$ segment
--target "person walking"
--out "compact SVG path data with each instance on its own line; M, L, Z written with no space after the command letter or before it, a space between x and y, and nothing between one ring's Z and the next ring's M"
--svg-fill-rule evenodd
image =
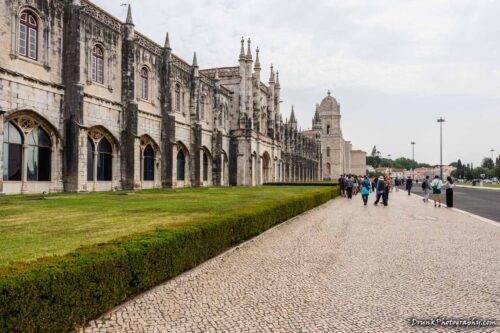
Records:
M384 206L388 206L389 194L391 192L393 187L392 184L392 178L391 178L388 176L387 175L384 179L384 184L385 188L383 196L383 200Z
M368 198L370 191L370 182L367 176L364 176L361 182L361 194L364 206L367 206Z
M413 181L409 175L408 178L406 180L406 190L407 190L409 197L411 194L411 190L413 185Z
M425 176L427 177L423 180L421 187L422 185L423 196L424 194L423 201L424 203L428 203L430 194L430 189L431 189L430 185L429 176Z
M382 199L385 207L387 204L385 198L384 191L385 193L385 184L384 180L382 176L381 175L378 179L376 186L376 200L374 203L374 205L378 205L379 202L382 197Z
M345 182L344 175L341 175L338 180L340 189L340 193L341 197L344 197L345 195Z
M354 176L353 179L353 194L356 195L358 194L359 190L359 181L357 176Z
M345 187L347 194L348 199L352 199L353 187L353 180L351 176L349 175L346 180L346 184Z
M453 193L454 183L451 177L449 175L447 178L446 184L445 182L444 186L446 189L446 204L448 208L452 208L453 206Z
M375 176L372 181L372 192L375 192L377 187L378 177Z
M436 175L431 183L431 186L433 195L434 205L436 207L438 203L440 205L437 207L441 207L442 201L441 196L441 192L443 185L443 184L439 176Z
M396 193L397 192L399 191L399 187L401 183L399 178L397 176L394 181L395 189Z

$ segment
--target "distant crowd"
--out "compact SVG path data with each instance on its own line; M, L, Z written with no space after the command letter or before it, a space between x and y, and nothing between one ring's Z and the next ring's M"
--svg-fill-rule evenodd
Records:
M411 195L414 184L414 180L410 177L406 178L392 178L388 176L373 177L350 175L343 175L338 179L341 193L341 196L351 199L361 193L362 202L366 207L370 194L374 193L375 197L374 205L378 205L381 201L384 207L389 205L389 195L393 190L397 192L401 189L407 191L408 195ZM453 207L453 193L454 183L451 177L448 177L444 183L439 176L435 176L432 180L427 175L421 184L423 197L422 199L424 203L428 203L431 195L434 202L434 207L442 207L442 201L443 189L446 199L446 206L450 208ZM416 183L418 186L418 179Z

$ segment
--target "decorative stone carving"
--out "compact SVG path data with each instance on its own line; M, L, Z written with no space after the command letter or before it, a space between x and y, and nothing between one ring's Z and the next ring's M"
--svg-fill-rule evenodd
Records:
M36 123L34 119L30 117L26 116L20 116L17 120L17 122L19 126L25 133L29 133L36 125Z
M89 136L92 137L90 138L96 142L100 141L103 136L104 136L103 134L100 130L96 129L91 129L89 132Z

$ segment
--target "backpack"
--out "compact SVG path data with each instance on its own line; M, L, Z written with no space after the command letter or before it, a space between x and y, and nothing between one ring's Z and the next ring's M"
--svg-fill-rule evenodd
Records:
M422 183L422 189L424 190L428 188L428 184L427 180L424 180Z

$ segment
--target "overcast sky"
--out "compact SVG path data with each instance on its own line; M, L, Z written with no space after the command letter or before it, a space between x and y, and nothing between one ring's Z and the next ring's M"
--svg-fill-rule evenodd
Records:
M259 46L263 71L263 81L267 82L271 61L280 72L284 118L289 116L290 106L294 104L299 124L303 129L310 128L315 107L330 89L341 105L344 138L352 141L354 147L370 151L375 144L383 155L411 157L411 141L415 140L415 160L439 164L439 129L436 119L442 115L446 120L444 127L444 161L448 163L457 159L476 164L494 148L500 154L500 1L489 0L427 0L405 1L362 0L340 1L318 0L310 1L278 0L93 0L120 19L125 20L126 8L121 3L131 3L135 28L161 44L168 30L174 53L190 62L196 50L200 68L237 65L241 36L252 38L252 47Z

